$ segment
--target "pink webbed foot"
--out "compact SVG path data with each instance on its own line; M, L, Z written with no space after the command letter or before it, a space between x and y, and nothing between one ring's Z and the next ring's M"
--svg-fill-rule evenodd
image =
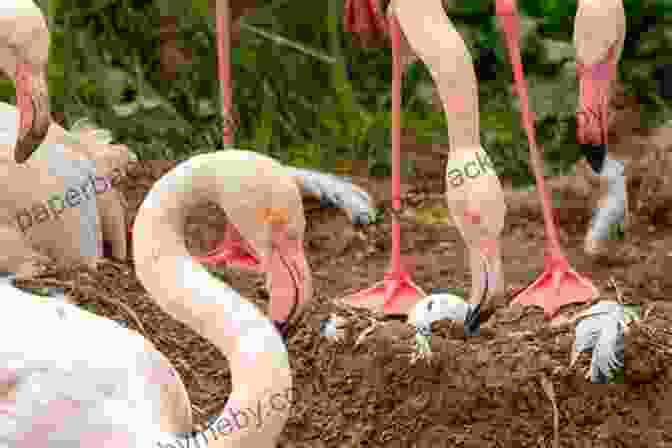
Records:
M343 304L356 308L365 308L377 312L381 312L387 315L406 315L421 300L426 297L426 293L417 285L413 282L409 273L402 269L400 272L390 272L386 273L383 280L369 288L358 292L342 299Z
M568 262L564 257L555 259L547 257L544 272L531 284L516 296L510 304L535 305L543 308L547 319L554 317L562 306L573 303L582 303L591 302L599 296L598 290L590 281L579 274L571 268Z

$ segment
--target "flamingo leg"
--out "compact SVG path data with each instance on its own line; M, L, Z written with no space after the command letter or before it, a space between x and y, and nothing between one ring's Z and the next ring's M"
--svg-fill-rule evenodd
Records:
M500 23L505 35L513 68L516 91L520 99L522 122L527 134L533 171L542 204L547 241L547 250L544 271L536 280L516 296L510 304L534 305L543 307L547 318L553 317L563 305L574 303L583 303L595 300L599 295L599 291L592 282L575 271L570 265L561 248L557 232L552 208L544 180L541 159L536 145L533 120L529 107L528 95L521 62L519 42L519 21L515 0L498 0L496 6Z
M229 0L217 0L216 6L217 46L217 61L218 75L220 82L220 89L222 105L222 116L224 124L223 135L223 142L225 147L229 147L233 145L234 141L234 132L232 116L232 92L231 59L230 53L231 43L231 23L229 4ZM235 240L229 242L226 239L217 245L217 248L224 250L236 247ZM129 241L132 241L133 227L129 226L128 233ZM213 265L214 258L209 260ZM208 260L201 259L202 262L208 262Z
M217 64L222 106L223 130L223 141L224 147L231 147L234 143L234 129L232 125L232 88L231 65L231 14L229 0L217 0L216 7L216 18ZM224 238L215 244L214 248L204 257L193 257L198 261L213 266L228 264L241 268L253 269L259 265L259 260L248 250L242 237L234 226L228 223Z
M231 13L229 7L229 0L217 0L216 6L217 32L217 47L218 73L220 84L222 107L222 117L224 122L223 139L224 148L231 147L234 143L234 129L232 115L232 88L231 65Z
M395 15L391 12L388 16L389 33L391 41L393 60L392 105L392 206L394 211L392 219L392 250L390 267L383 280L369 288L346 297L342 301L349 306L380 311L388 315L405 315L426 295L422 289L413 282L408 272L402 268L401 257L401 232L400 225L397 215L401 210L400 189L400 149L401 81L402 76L401 63L401 31L399 23Z

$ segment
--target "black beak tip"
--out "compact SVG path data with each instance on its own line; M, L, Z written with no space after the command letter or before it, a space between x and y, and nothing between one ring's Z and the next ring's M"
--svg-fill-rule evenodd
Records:
M273 321L274 325L281 336L284 342L286 343L288 339L289 325L290 324L286 321Z
M481 310L481 305L479 304L474 308L469 310L465 318L464 325L464 331L466 337L470 337L479 336L480 332Z
M591 167L596 174L600 174L606 157L607 151L607 145L603 143L598 145L590 144L586 144L580 145L583 153Z

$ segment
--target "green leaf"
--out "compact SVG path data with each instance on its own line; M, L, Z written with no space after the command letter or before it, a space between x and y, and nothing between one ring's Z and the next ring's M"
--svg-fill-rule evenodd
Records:
M77 94L81 97L85 98L89 101L93 101L97 93L97 89L96 85L95 80L91 79L83 78L80 81L78 91L77 89Z
M627 324L634 321L639 321L641 318L641 306L639 305L630 304L624 306L624 315L625 323Z
M613 369L610 373L608 381L608 384L623 384L625 383L624 378L624 368Z
M566 42L549 39L542 39L542 44L545 51L545 58L548 63L558 64L575 57L575 51L573 45Z
M193 15L200 17L204 19L208 19L211 15L209 5L209 0L192 0L191 3Z
M161 98L157 97L141 97L137 100L143 108L146 109L154 109L164 104Z
M197 112L199 116L204 117L211 117L215 116L218 112L216 108L215 102L208 99L200 99L198 102L198 108Z
M6 102L15 102L15 87L13 81L6 79L0 79L0 100Z
M124 92L132 80L132 76L124 70L117 68L110 68L104 71L104 84L102 88L104 91L105 97L110 104L116 104L120 102Z
M624 239L625 234L624 230L623 225L622 223L615 223L610 226L608 235L608 239L614 241L620 241Z
M113 105L112 104L112 108L116 115L122 118L126 118L131 116L137 113L140 109L140 104L135 101L126 103Z

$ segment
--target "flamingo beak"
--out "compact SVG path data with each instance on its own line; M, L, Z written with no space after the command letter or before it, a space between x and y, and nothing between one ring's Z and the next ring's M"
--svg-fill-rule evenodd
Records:
M598 147L607 143L607 133L611 84L616 74L616 66L617 62L615 58L616 43L610 47L605 61L591 66L585 66L580 63L577 67L577 77L579 82L580 94L579 100L580 106L577 112L577 139L579 143L585 146L584 152L591 153L591 145L598 153L602 150ZM594 167L601 164L601 160L595 163L591 162Z
M50 123L50 113L47 83L44 74L36 74L32 66L24 63L18 63L16 73L16 100L19 113L19 132L14 152L16 163L23 163L28 160L46 137Z
M303 246L303 241L299 239L290 239L282 232L276 232L273 236L273 246L267 262L266 270L270 296L270 306L269 313L272 321L290 324L299 311L312 295L311 277Z

